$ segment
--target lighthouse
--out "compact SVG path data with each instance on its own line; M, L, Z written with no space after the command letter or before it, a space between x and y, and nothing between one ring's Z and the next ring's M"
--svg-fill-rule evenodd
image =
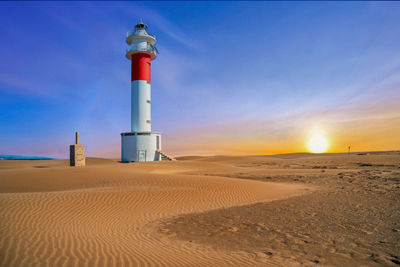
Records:
M151 131L151 63L156 57L158 52L155 46L156 40L155 36L150 34L147 30L148 26L141 21L135 27L135 29L127 33L126 41L129 46L126 52L126 56L131 62L131 131L127 132L121 133L121 162L150 161L157 161L161 160L161 133Z

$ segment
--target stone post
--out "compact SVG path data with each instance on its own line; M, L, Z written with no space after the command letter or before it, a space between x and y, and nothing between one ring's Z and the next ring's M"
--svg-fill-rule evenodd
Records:
M79 144L79 132L76 132L75 137L75 143L74 145L70 145L70 166L85 166L85 146Z

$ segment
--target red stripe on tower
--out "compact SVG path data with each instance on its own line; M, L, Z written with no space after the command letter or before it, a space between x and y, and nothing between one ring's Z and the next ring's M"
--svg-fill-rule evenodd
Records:
M149 55L145 53L136 53L131 55L131 81L140 80L144 80L149 82L150 84L151 80L151 60L150 55Z

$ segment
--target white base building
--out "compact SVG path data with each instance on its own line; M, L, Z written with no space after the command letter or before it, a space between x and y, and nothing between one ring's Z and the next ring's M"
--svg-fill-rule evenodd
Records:
M121 133L121 145L122 143L121 152L121 162L132 162L155 161L161 161L161 154L158 152L161 151L161 134L156 132L128 132L124 133Z

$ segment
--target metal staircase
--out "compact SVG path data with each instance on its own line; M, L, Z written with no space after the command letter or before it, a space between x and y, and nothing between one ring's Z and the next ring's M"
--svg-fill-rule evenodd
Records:
M164 156L165 159L172 161L176 161L176 159L168 155L160 150L156 150L156 152L163 156Z

